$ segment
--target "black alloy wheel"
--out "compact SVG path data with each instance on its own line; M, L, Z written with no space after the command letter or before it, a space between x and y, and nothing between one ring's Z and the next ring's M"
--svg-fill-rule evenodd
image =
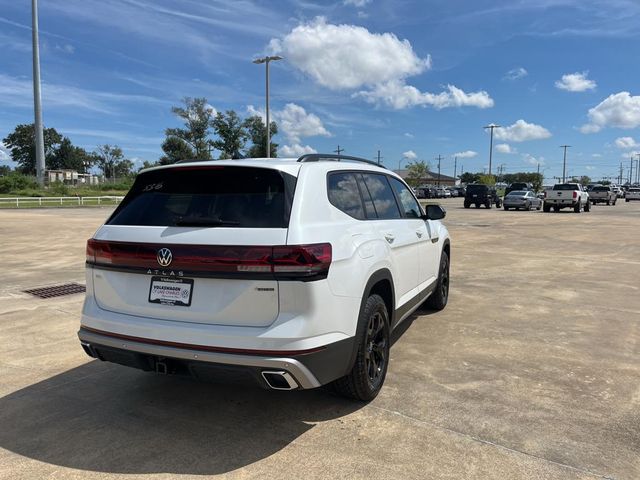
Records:
M385 320L380 312L375 312L369 319L366 332L365 343L365 369L367 373L371 390L376 390L380 387L386 371L388 359L388 339L385 333Z

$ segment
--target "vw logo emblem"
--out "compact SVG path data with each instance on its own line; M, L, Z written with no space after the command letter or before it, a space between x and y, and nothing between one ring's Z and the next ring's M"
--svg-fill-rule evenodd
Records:
M157 261L160 266L166 267L170 265L172 261L172 252L167 248L161 248L157 253Z

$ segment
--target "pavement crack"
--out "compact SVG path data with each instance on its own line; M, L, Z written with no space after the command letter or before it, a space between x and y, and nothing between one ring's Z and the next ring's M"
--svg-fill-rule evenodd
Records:
M544 461L580 473L607 480L617 480L615 477L591 471L587 469L559 462L537 455L510 447L488 440L463 432L453 429L428 421L405 414L401 412L374 405L368 407L389 413L423 425L427 425L442 431L448 432L458 436L462 436L475 442L501 449L509 452L522 455Z

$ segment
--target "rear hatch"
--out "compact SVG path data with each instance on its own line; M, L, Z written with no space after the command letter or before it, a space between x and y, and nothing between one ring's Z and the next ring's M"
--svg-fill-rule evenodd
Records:
M190 165L153 170L140 174L122 203L87 245L87 263L91 266L96 302L100 308L113 312L166 320L211 324L260 327L270 325L279 314L278 281L273 270L273 260L279 246L286 245L289 217L297 177L276 169L251 166Z

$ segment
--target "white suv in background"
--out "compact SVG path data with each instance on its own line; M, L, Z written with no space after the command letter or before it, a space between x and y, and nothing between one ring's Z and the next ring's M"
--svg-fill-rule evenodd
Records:
M411 191L397 175L365 160L342 156L313 154L294 159L254 159L181 163L149 169L139 174L129 194L87 244L87 289L78 336L86 353L98 359L165 374L187 374L201 380L247 382L278 390L308 389L331 383L340 393L364 401L375 398L383 384L389 363L390 333L424 302L437 311L445 307L448 298L450 247L449 233L440 221L446 213L438 205L429 205L425 213Z

